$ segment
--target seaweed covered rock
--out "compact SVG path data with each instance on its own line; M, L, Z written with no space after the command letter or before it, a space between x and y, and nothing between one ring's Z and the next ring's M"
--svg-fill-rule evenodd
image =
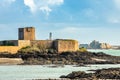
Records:
M37 51L30 51L32 52L23 53L25 52L20 52L16 54L0 54L0 57L3 58L21 58L23 59L25 63L23 64L33 64L31 63L36 64L57 64L72 65L87 64L115 64L120 63L120 56L114 56L108 55L102 52L97 53L91 52L86 52L88 51L82 52L77 51L75 52L64 52L60 53L54 52L50 51L52 52L47 51L49 52L44 52L44 53Z
M104 69L96 70L95 73L86 73L82 71L73 72L69 74L67 76L63 75L59 77L61 78L74 79L81 79L79 80L84 79L93 80L93 79L97 80L102 79L118 79L119 80L120 78L120 68L111 68L107 69Z
M64 75L59 78L64 78L75 79L84 78L88 78L92 77L92 73L88 74L83 71L75 71L77 72L73 72L69 74L66 76L64 76Z
M96 70L95 74L97 78L104 79L120 79L120 68L111 68L107 69L104 69Z

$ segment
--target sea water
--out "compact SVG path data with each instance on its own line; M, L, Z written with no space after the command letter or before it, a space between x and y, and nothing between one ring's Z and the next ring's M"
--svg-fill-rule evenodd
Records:
M120 50L108 49L88 49L88 51L93 52L103 52L110 55L116 56L120 56Z
M58 78L62 75L66 75L72 72L73 71L80 71L91 72L86 70L92 70L105 68L109 68L113 67L115 68L120 66L120 64L115 64L117 65L113 64L106 64L104 65L87 65L86 67L82 66L84 67L75 67L75 65L66 65L63 67L56 67L52 68L54 67L49 67L49 65L1 65L0 68L0 80L26 80L41 79L50 79L48 78L55 79L60 79Z
M117 68L119 67L120 69L120 64L104 64L102 65L87 65L85 68L84 66L80 67L75 67L75 65L66 65L63 67L49 67L52 65L0 65L0 80L26 80L41 79L50 79L48 78L55 79L60 79L58 78L62 75L66 75L72 72L73 71L80 71L91 72L87 70L92 70L106 68ZM89 50L87 51L98 52L103 52L107 54L116 56L120 56L120 50Z

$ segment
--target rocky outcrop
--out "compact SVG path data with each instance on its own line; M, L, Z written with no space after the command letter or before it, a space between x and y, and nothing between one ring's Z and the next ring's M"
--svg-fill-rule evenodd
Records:
M25 62L22 64L36 65L37 63L37 65L41 64L39 65L51 64L55 64L70 65L79 65L84 64L82 65L89 64L115 64L120 63L120 56L114 56L108 55L104 53L100 52L98 53L83 51L85 52L78 52L80 51L74 52L63 52L58 54L57 52L52 52L54 51L50 52L50 51L46 53L47 52L43 53L37 51L33 51L33 52L24 53L20 52L22 53L12 54L7 53L5 54L0 54L0 58L23 58L21 59Z
M95 75L97 78L104 79L120 79L120 68L111 68L107 69L104 69L96 70Z
M60 78L64 78L75 79L88 78L92 77L92 74L88 74L83 71L79 71L75 72L75 71L71 73L66 76L64 75L60 76Z
M67 65L71 65L75 64L73 65L86 64L113 64L120 63L120 57L108 55L101 52L100 53L84 52L62 52L61 54L53 53L42 53L37 52L33 53L29 53L25 54L18 53L20 54L22 59L24 60L24 64L42 64L40 65L45 64L60 64Z
M63 75L59 77L61 78L66 78L71 79L84 80L93 80L106 79L120 79L120 68L110 68L108 69L104 69L96 70L95 73L86 73L82 71L73 72L69 74L67 76Z

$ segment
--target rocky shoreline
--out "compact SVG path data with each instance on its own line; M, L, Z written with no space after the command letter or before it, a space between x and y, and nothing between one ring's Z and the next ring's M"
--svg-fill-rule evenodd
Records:
M89 51L81 52L78 51L74 52L61 52L63 53L51 52L44 53L33 51L35 52L31 52L25 53L20 52L16 54L8 54L10 53L3 54L5 53L1 54L0 53L0 58L15 59L19 58L20 59L24 62L20 63L17 64L21 65L43 65L50 64L61 65L59 66L64 65L75 65L79 67L80 66L84 66L90 64L120 64L120 56L113 56L106 54L102 52L95 53L93 52L87 52ZM107 69L95 70L95 73L86 73L81 71L73 72L67 75L60 76L61 79L60 80L72 80L70 79L77 80L91 80L108 79L120 79L120 68L111 68ZM58 80L60 79L47 79L50 80ZM36 80L40 80L42 79L38 79ZM52 66L55 67L57 66ZM3 62L2 64L4 64Z
M20 54L22 59L24 60L24 63L22 64L27 64L29 65L34 64L38 64L42 65L47 64L55 64L70 65L78 65L82 66L80 65L91 64L120 64L120 56L114 56L108 55L104 53L100 52L99 53L85 52L62 52L61 54L55 53L48 53L42 54L44 53L39 53L35 52L37 53L22 54Z
M47 80L120 80L120 68L107 68L109 69L105 69L91 70L95 72L93 73L87 73L83 71L75 71L67 75L62 75L61 74L60 79L44 79ZM35 80L44 80L42 79L32 79Z
M115 80L119 80L120 78L120 68L111 68L107 69L103 69L95 70L95 73L86 73L82 71L73 72L65 76L65 75L60 76L61 80L62 78L68 80L66 79L79 80L104 80L108 79L111 80L109 79Z
M23 61L24 62L20 65L39 65L54 64L69 65L74 65L83 66L87 64L120 64L120 56L113 56L106 54L102 52L95 53L93 52L86 52L88 51L82 52L61 52L63 53L51 52L43 53L37 52L33 51L35 52L21 53L20 52L16 54L0 54L0 58L21 58Z

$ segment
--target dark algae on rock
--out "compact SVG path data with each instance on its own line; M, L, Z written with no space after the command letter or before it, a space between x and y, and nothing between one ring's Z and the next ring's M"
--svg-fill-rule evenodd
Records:
M112 79L116 80L120 80L120 68L110 68L108 69L100 69L95 71L95 73L86 73L82 71L79 71L73 72L65 76L65 75L60 76L60 78L71 79L75 79L76 80L76 79L80 80L84 79L82 80L98 80L103 79L101 80L105 79L103 80L110 79L114 80Z
M120 56L114 56L108 55L104 53L100 52L99 53L85 52L65 52L59 53L55 52L53 53L49 52L45 53L35 52L31 52L33 53L26 53L28 54L20 53L18 54L22 56L21 57L24 61L25 63L23 64L60 64L69 65L73 65L88 64L116 64L120 63Z
M52 51L54 52L47 51L49 52L43 52L45 53L37 51L32 51L34 52L30 52L24 53L20 52L16 54L12 54L8 53L4 54L0 54L0 58L22 58L24 62L23 64L31 65L35 64L36 65L53 64L71 65L79 65L83 64L81 65L90 64L119 64L120 62L120 56L113 56L106 54L102 52L95 53L93 52L86 52L88 51L82 52L77 51L75 52L64 52L60 53L56 52Z

